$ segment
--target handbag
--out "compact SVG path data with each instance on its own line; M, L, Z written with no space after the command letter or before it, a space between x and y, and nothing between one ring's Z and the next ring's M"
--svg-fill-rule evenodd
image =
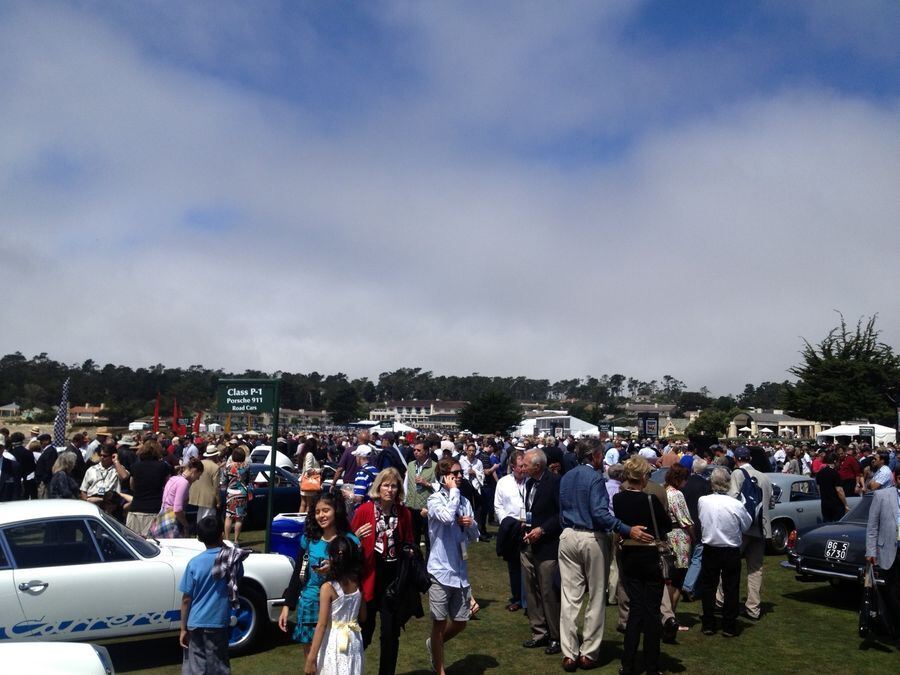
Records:
M157 539L164 538L177 538L181 533L181 525L176 519L174 510L170 509L166 509L161 511L153 520L148 531L149 535Z
M865 569L863 594L859 612L858 625L859 636L864 639L875 633L881 632L887 635L893 635L895 629L891 624L885 598L876 584L874 564L867 563Z
M321 483L322 479L320 474L310 474L304 473L300 482L300 490L306 492L317 492L321 491L322 487Z
M667 581L671 580L675 567L675 556L667 540L661 539L652 500L652 495L647 495L654 531L655 542L659 559L659 568L663 579Z

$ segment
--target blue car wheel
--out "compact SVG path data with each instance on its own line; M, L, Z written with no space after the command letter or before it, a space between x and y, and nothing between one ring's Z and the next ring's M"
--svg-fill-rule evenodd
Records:
M266 621L265 610L265 601L257 590L249 586L241 586L239 593L239 604L236 610L232 610L232 624L229 636L229 651L234 654L243 653L249 650L256 642L263 631L263 627Z

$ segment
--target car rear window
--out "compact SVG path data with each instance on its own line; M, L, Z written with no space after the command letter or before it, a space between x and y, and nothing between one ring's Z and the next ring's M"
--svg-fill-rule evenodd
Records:
M866 524L868 520L868 515L873 498L869 497L863 497L841 520L841 522L850 522Z

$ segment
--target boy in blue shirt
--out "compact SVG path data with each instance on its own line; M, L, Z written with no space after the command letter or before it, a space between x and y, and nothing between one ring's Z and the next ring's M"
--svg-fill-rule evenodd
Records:
M232 599L236 599L237 585L243 574L242 561L250 552L239 549L223 546L220 528L216 517L208 516L197 522L197 538L206 545L207 549L190 560L180 583L180 590L183 594L181 612L180 644L186 651L182 669L182 675L227 674L231 672L228 655L228 635L230 627Z

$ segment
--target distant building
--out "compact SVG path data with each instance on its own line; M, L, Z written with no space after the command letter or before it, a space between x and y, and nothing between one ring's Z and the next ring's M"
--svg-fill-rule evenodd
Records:
M326 410L315 410L297 409L279 408L279 426L286 426L291 427L302 426L331 426L333 423L332 413ZM262 413L257 417L262 425L267 427L271 425L273 421L271 413Z
M87 403L83 406L70 406L68 413L68 422L71 424L91 424L108 421L103 417L104 403L97 406L93 406Z
M736 415L729 425L728 437L735 438L739 436L760 437L782 437L809 440L814 440L819 433L830 428L830 424L793 417L782 410L765 410L758 408L743 411Z
M21 407L15 402L1 406L0 407L0 418L18 418L21 414Z
M665 421L660 420L659 429L659 434L660 438L667 438L676 435L685 435L687 427L697 418L699 411L689 411L686 417L674 418L667 416Z
M387 402L381 407L370 410L369 419L380 422L391 422L398 421L418 429L453 428L458 426L458 414L469 402L462 401L422 400L414 399Z
M45 412L42 408L36 407L28 409L21 411L21 416L23 420L28 421L32 421Z
M314 410L279 408L279 428L289 428L319 426L331 426L333 422L332 413L326 410ZM270 413L261 413L254 415L248 415L234 412L231 416L232 429L239 429L261 427L266 428L272 426L274 416ZM209 412L204 414L204 420L207 424L216 423L224 426L229 415L227 413ZM248 426L248 417L250 421Z
M637 413L654 412L659 413L661 418L664 415L671 416L677 406L673 404L645 403L627 402L624 407L625 415L630 417L639 414Z

